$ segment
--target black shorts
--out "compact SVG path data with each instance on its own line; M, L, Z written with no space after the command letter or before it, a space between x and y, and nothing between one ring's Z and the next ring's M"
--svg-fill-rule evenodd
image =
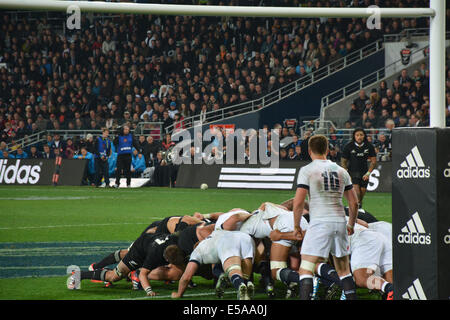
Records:
M130 248L128 252L122 260L122 261L128 268L131 271L139 269L143 264L143 258L137 251L136 246L133 244Z
M357 173L355 174L351 174L350 177L351 175L352 184L361 186L359 187L367 189L368 184L369 180L363 180L362 178L364 174Z

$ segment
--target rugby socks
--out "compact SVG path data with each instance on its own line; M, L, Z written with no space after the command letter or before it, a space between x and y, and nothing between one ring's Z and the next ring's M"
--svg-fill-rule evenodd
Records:
M318 275L319 275L321 279L323 284L328 286L328 287L332 284L330 283L335 283L340 287L342 287L340 279L335 269L330 266L330 265L325 263L321 263L318 267Z
M117 250L104 258L104 259L99 262L94 264L93 267L95 269L101 269L109 265L111 265L120 262L120 250Z
M233 274L230 279L234 287L238 290L241 284L244 283L244 279L239 275L237 274Z
M300 275L300 281L299 296L300 300L311 300L313 291L313 276L311 275Z
M279 279L284 283L288 285L289 283L293 282L300 283L300 276L298 273L291 269L287 268L283 268L278 271L279 273Z
M221 274L225 273L224 272L223 268L221 264L222 263L216 263L213 268L212 271L212 273L215 278L219 278Z
M388 282L384 282L381 288L381 291L384 293L388 293L392 291L393 291L393 284Z
M88 279L95 280L105 281L105 275L108 270L102 269L96 269L98 270L90 271L81 271L80 276L80 280Z
M353 278L352 274L351 273L340 278L342 288L346 298L346 300L356 300L356 285Z

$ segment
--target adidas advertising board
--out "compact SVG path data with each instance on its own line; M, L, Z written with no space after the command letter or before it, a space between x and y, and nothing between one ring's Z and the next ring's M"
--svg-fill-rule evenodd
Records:
M298 174L300 168L309 163L302 161L280 161L278 169L251 164L241 165L194 165L196 166L182 164L179 168L177 176L177 187L196 188L200 187L202 183L206 183L210 188L264 189L296 190L296 181ZM370 176L367 190L370 192L392 192L392 166L391 162L380 162Z
M450 242L450 179L445 176L450 172L445 170L449 167L450 157L450 130L437 128L401 128L393 130L392 193L393 255L394 288L394 299L408 299L412 300L449 299L450 295L450 276L448 272L450 268L450 245L445 242Z
M0 159L0 185L52 185L52 179L55 172L55 159ZM61 176L58 185L71 185L75 186L80 185L83 175L87 160L83 160L63 159L61 165Z

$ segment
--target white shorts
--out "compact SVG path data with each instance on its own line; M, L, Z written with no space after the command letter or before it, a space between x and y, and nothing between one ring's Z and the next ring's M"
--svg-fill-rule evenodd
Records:
M378 274L381 275L392 269L392 247L389 240L383 235L375 231L369 229L365 229L358 234L351 240L351 256L350 261L352 270L367 268L372 270Z
M220 260L223 264L228 258L237 256L243 259L251 258L252 259L254 258L255 246L254 240L247 234L240 232L231 232L217 241L217 252Z
M384 221L377 221L379 222L368 223L369 229L374 230L382 234L388 239L392 241L392 224Z
M309 255L324 258L328 258L330 253L334 256L338 258L349 255L349 244L346 226L346 222L329 222L319 221L310 221L308 228L302 243L301 254Z

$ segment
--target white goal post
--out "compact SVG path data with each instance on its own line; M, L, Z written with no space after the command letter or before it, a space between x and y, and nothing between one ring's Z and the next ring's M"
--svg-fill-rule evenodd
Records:
M430 127L445 127L445 13L445 0L430 0L430 8L377 8L375 12L374 8L360 8L290 7L265 7L231 6L181 5L151 4L86 1L36 0L0 0L0 9L21 10L59 11L66 12L70 6L76 6L83 12L166 15L209 16L264 17L293 18L315 18L319 17L338 18L368 18L376 14L381 18L407 17L411 18L430 17Z

